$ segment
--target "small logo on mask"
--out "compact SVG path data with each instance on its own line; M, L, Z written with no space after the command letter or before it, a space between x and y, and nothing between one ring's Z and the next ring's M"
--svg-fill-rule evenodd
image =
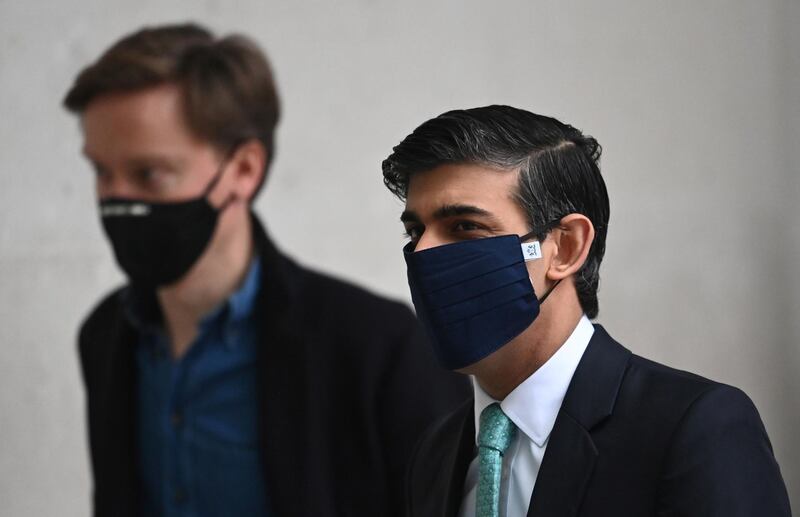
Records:
M127 216L140 217L149 215L150 211L149 205L138 203L133 204L114 204L102 206L100 212L102 217L112 217Z
M524 243L521 245L523 256L526 261L531 260L538 259L542 257L541 249L539 241L535 241L528 243Z

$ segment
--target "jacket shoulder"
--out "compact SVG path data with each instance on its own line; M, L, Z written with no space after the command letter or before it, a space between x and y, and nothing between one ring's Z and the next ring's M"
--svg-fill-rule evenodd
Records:
M407 335L417 326L416 319L408 306L403 303L375 293L357 284L320 272L296 265L298 276L302 279L299 283L300 294L306 319L316 320L325 327L347 330L358 329L359 334L367 336L382 336L400 338Z
M658 456L667 448L673 436L694 404L708 394L716 392L739 391L731 387L698 375L667 366L631 353L625 363L608 421L598 428L598 437L609 450L637 449L640 455L647 454ZM631 436L624 444L612 441L614 433L621 433Z
M636 385L636 392L643 396L648 396L663 409L664 405L686 408L695 400L709 390L734 388L696 374L670 367L634 354L632 354L625 377L625 384Z
M765 430L754 404L746 394L737 388L688 372L666 366L630 353L625 362L617 361L620 377L612 410L607 417L591 429L592 439L598 451L597 470L586 504L601 505L602 496L620 486L628 487L633 495L625 504L651 507L653 500L665 515L789 515L785 489ZM621 515L632 512L616 511Z
M355 378L368 378L394 390L399 390L409 395L413 390L420 398L426 390L443 389L447 394L456 391L459 402L468 391L466 384L458 374L439 369L426 336L410 308L402 303L371 292L355 284L298 266L293 281L295 312L293 326L309 330L305 336L317 357L329 362ZM415 376L420 385L408 382L409 375ZM409 388L399 388L408 383ZM429 393L427 398L437 398ZM413 404L412 399L404 404Z
M732 436L743 429L750 431L746 438L742 436L738 446L743 449L753 446L760 448L771 458L772 451L758 411L749 396L738 388L691 373L666 366L639 356L632 355L614 412L618 421L638 430L642 436L648 436L646 443L671 455L680 450L678 456L686 458L701 457L693 453L686 455L686 449L711 451L718 450L723 443L721 436ZM705 443L704 447L687 447L683 444L687 438Z
M89 312L80 325L79 336L79 343L83 343L102 329L107 326L108 322L114 319L120 314L121 308L120 296L124 288L119 287L106 294Z
M382 295L377 294L360 285L329 274L297 266L302 269L306 279L307 287L311 288L330 301L334 297L345 302L353 302L360 305L376 305L376 309L397 308L407 309L403 304ZM347 305L342 308L347 310Z
M660 505L671 513L686 515L693 513L705 515L716 514L734 516L765 515L791 515L787 492L766 429L752 400L741 389L673 369L670 374L675 377L673 388L678 395L680 414L667 442L661 473Z
M739 388L709 379L693 373L672 368L635 355L631 359L624 389L627 399L623 405L629 408L636 407L640 415L645 415L674 432L697 425L708 430L730 418L739 419L745 418L760 423L760 417L752 400Z
M408 307L404 304L372 292L356 284L306 266L278 249L269 238L256 216L255 221L255 237L263 265L262 290L274 299L284 299L291 308L288 312L292 320L291 324L306 329L313 329L334 339L344 337L349 341L354 339L387 338L404 339L416 325L416 319ZM273 274L278 276L271 280Z

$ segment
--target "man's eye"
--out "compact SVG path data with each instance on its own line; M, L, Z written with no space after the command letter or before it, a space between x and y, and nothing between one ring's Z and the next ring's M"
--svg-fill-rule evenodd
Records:
M166 190L171 184L171 175L162 169L155 167L145 167L135 170L135 180L141 187L153 190Z
M108 170L103 167L97 164L93 164L92 167L94 173L97 178L103 178L108 176Z
M148 168L142 168L137 170L136 170L135 174L136 178L140 183L145 184L151 182L155 178L156 174L154 169Z
M457 232L467 232L480 230L484 229L482 227L470 221L459 221L454 225L453 229Z

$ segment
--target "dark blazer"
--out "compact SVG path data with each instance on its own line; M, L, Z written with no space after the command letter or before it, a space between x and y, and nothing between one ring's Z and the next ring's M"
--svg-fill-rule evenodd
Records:
M303 268L278 252L254 217L254 236L263 271L257 310L261 312L260 391L263 460L269 497L276 516L394 515L402 509L402 480L411 451L425 427L469 397L469 384L462 377L438 368L409 308L371 294L356 287ZM80 357L87 396L88 429L94 485L94 516L137 516L140 489L136 429L136 374L134 351L138 336L125 317L118 290L100 302L82 326L79 338Z
M576 370L551 433L532 496L528 517L678 516L765 517L791 516L787 493L762 422L750 399L741 390L663 366L632 354L596 325L594 334ZM457 516L468 466L476 454L473 401L469 401L436 423L423 437L412 459L407 482L408 516Z

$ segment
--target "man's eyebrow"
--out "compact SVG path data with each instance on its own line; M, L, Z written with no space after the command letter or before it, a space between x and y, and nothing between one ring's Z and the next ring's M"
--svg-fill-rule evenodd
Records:
M145 167L153 165L170 169L178 169L182 167L184 163L184 160L168 156L157 154L145 154L128 159L128 166L133 168L140 167Z
M469 215L475 215L494 219L494 216L489 212L481 208L472 205L456 204L451 204L449 205L444 205L436 210L433 215L435 219L441 219L458 216Z
M449 204L438 208L433 214L434 219L439 220L454 217L468 215L479 216L488 219L494 223L496 220L495 216L486 210L472 205L456 204ZM420 217L414 211L406 210L400 216L401 222L420 222Z
M160 167L164 167L170 169L176 169L181 168L184 164L185 160L169 156L158 154L143 154L143 155L132 157L127 160L126 166L133 168L149 166L155 165ZM82 155L93 164L101 163L92 155L88 149L82 148Z

